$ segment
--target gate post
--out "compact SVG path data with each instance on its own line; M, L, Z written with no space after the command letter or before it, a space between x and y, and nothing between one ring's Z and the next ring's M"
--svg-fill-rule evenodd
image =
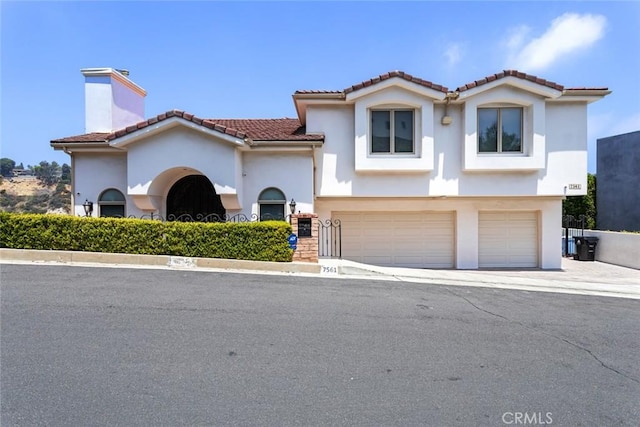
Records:
M311 213L299 213L291 215L291 220L292 232L298 236L297 248L294 252L292 261L318 263L318 215Z

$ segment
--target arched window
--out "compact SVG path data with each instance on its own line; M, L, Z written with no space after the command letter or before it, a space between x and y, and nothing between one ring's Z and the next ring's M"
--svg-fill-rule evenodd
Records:
M283 220L285 217L285 207L286 199L284 193L278 189L273 187L265 189L261 192L258 199L260 220L275 220L279 219Z
M126 203L124 195L119 190L113 189L108 189L101 194L98 202L99 206L99 217L125 217L125 205Z

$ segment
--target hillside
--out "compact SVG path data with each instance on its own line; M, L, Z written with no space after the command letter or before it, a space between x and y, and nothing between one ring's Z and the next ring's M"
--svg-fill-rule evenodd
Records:
M69 213L71 196L70 193L70 186L61 183L48 186L42 185L38 180L33 177L15 177L9 179L3 178L0 184L0 211L11 212L38 213Z

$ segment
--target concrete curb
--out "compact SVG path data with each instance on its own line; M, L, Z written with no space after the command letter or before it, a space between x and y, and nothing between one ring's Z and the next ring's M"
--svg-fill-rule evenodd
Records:
M320 265L310 263L294 262L288 263L226 259L182 257L163 255L121 254L113 253L84 252L68 251L55 251L0 248L0 259L8 261L47 262L120 265L164 267L183 269L190 269L201 268L231 270L243 270L273 272L319 274L321 270Z
M320 259L318 264L298 262L287 263L225 259L182 257L162 255L149 255L37 250L0 248L0 261L8 263L48 263L113 267L123 266L143 268L159 268L198 271L226 271L265 274L299 274L314 275L325 278L345 278L412 282L445 286L479 287L555 293L590 295L640 299L640 272L615 266L611 267L598 266L598 270L605 268L596 275L596 270L583 272L577 274L564 271L542 271L523 273L517 273L465 270L427 270L384 267L362 264L346 260ZM616 279L614 271L624 271L624 274Z

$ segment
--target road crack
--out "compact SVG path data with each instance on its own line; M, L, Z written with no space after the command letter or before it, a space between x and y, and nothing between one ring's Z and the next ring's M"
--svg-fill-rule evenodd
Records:
M479 311L483 312L492 316L497 317L520 326L531 331L536 332L563 342L586 353L599 363L602 367L615 373L636 383L640 384L640 380L616 369L608 365L595 355L592 351L565 338L560 337L542 330L534 328L517 321L515 321L499 314L487 310L475 304L467 298L448 289L449 293L462 299Z

